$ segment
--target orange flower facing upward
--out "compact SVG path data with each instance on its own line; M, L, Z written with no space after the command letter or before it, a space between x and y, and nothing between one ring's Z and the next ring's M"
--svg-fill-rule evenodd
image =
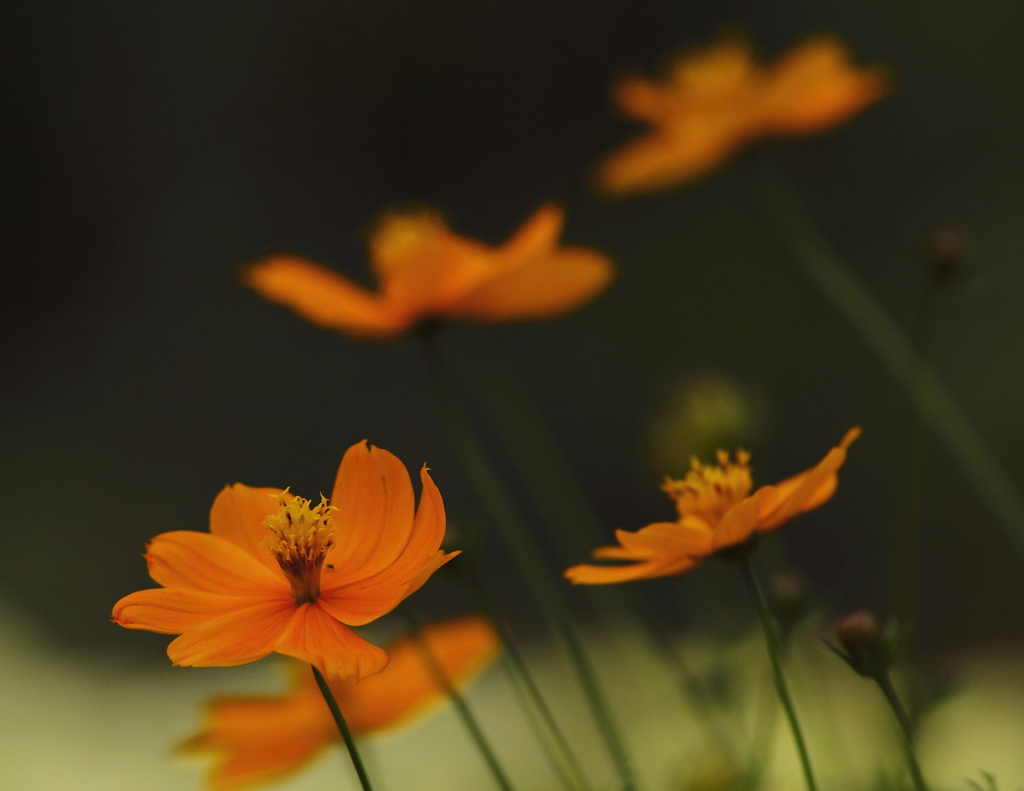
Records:
M234 789L276 778L299 768L340 736L336 725L308 667L296 666L292 691L280 697L226 697L209 703L205 730L182 746L186 752L213 751L218 760L207 779L207 786L215 791ZM357 683L353 680L331 680L330 688L354 736L367 735L408 722L438 702L444 694L424 658L423 649L416 638L407 636L399 638L386 647L390 660L384 671ZM422 627L422 635L447 678L457 687L470 683L498 654L498 636L485 618L470 616Z
M330 502L322 496L319 505L280 489L228 486L218 495L211 510L210 533L183 531L166 532L153 539L146 554L150 576L163 587L129 594L114 605L113 620L126 628L180 635L166 649L174 664L189 666L234 666L254 661L276 651L313 664L328 677L360 677L381 671L388 661L384 652L353 633L347 626L362 626L389 612L456 554L438 550L446 530L443 501L425 466L421 469L422 493L418 510L407 470L393 454L361 442L349 448L340 464Z
M769 68L755 64L749 44L741 39L727 38L700 52L678 56L660 83L639 77L623 79L614 88L615 102L625 114L651 124L651 132L612 154L597 169L595 183L600 191L610 194L623 194L670 188L700 176L725 160L735 150L756 137L802 135L821 131L844 121L881 97L886 92L886 79L880 68L856 68L850 63L846 48L836 38L813 37L789 51Z
M369 240L371 268L381 284L379 292L370 292L336 272L296 256L274 256L246 268L244 281L269 300L289 306L311 322L354 337L383 339L398 336L421 320L433 317L491 322L548 318L576 308L603 290L613 276L613 266L606 256L584 247L559 247L558 241L564 221L564 212L554 204L542 205L502 246L492 247L452 232L438 213L424 210L386 213L373 230Z
M837 472L845 461L847 448L860 434L860 428L851 428L834 448L816 466L774 486L766 485L750 494L753 485L749 465L749 454L739 450L733 463L725 451L718 451L718 465L702 465L694 458L691 470L683 480L666 479L662 489L675 500L678 516L677 521L654 523L636 532L616 530L617 546L597 548L593 554L594 558L633 561L629 564L612 566L581 564L567 570L564 575L575 584L607 584L637 579L679 575L693 568L705 557L721 549L743 543L758 534L774 531L798 515L818 507L830 499L838 486Z

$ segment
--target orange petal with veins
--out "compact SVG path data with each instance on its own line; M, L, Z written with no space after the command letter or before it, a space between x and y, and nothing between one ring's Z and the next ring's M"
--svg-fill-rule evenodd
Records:
M266 518L278 511L282 490L274 488L255 488L239 484L225 487L215 499L210 515L210 533L230 541L250 554L274 572L279 573L279 566L275 558L260 545L270 534L263 525Z
M329 588L349 581L368 577L393 564L408 544L414 521L414 496L410 479L404 464L392 454L363 441L354 445L347 450L339 467L330 503L338 510L332 512L331 523L335 531L334 545L330 551L326 562L334 566L333 570L325 570L321 588Z
M150 576L165 588L180 587L231 596L244 597L266 593L289 592L289 585L282 573L265 565L248 552L222 537L193 531L173 531L158 535L149 545L146 555Z
M217 594L186 588L161 588L139 591L125 596L114 605L112 617L113 621L126 628L144 630L168 634L180 634L234 610L256 606L266 601L267 597L242 598Z
M361 638L329 614L318 603L304 604L295 609L289 622L274 644L273 650L316 666L327 677L354 678L358 680L365 676L381 671L386 665L388 660L385 652Z
M296 610L294 601L287 592L282 599L265 601L253 606L235 610L206 622L184 633L169 644L167 653L175 665L190 666L225 667L241 665L260 659L275 650L275 644L282 634Z

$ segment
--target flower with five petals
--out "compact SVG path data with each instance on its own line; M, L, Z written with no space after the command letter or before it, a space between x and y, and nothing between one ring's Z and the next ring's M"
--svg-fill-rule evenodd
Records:
M330 502L322 497L318 505L279 489L228 486L218 495L211 510L210 533L179 531L164 533L151 540L146 555L150 576L163 587L128 594L113 607L113 621L127 628L181 635L168 645L168 655L177 666L237 666L277 652L311 663L328 677L362 677L382 670L388 656L347 627L363 625L391 611L455 554L439 550L446 529L443 501L425 466L421 469L422 493L418 510L407 470L393 454L363 442L350 447L340 464Z
M380 219L369 236L370 265L379 282L379 292L371 292L338 273L302 258L289 255L273 256L246 268L243 280L268 300L287 305L311 322L356 338L385 339L396 337L426 318L445 318L489 323L547 318L572 310L601 292L613 277L614 269L608 257L585 247L560 247L558 241L564 221L564 212L553 203L541 206L505 243L495 248L452 232L440 214L427 209L389 212Z
M593 551L594 558L629 561L626 565L581 564L567 569L564 575L575 584L606 584L638 579L680 575L695 567L704 558L724 548L742 544L757 535L774 531L800 514L818 507L830 500L838 485L837 472L845 461L847 448L861 433L856 426L814 467L773 486L768 484L750 494L753 484L749 466L749 454L740 450L734 463L725 451L719 451L716 465L702 465L694 458L691 470L683 480L667 479L661 488L675 500L678 516L677 521L654 523L636 532L616 530L619 546L601 547Z

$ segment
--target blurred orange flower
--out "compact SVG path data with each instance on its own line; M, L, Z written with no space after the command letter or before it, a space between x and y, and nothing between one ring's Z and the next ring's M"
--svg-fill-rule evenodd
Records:
M340 463L330 503L323 497L318 505L279 489L228 486L218 495L211 510L210 533L177 531L160 534L146 547L149 575L163 587L129 594L114 605L113 620L126 628L181 635L169 644L167 654L177 666L234 666L254 661L276 651L315 665L328 677L360 677L381 671L388 661L384 652L350 631L389 612L456 554L438 550L446 530L443 501L425 466L421 469L422 496L414 515L414 495L407 469L393 454L361 442L349 448Z
M292 690L285 695L272 697L225 697L209 703L204 731L182 745L185 752L213 751L219 759L207 779L207 786L216 791L237 788L273 779L299 768L339 737L338 729L308 667L296 666ZM424 658L423 648L414 637L400 637L386 648L390 660L386 669L357 683L353 680L331 680L330 687L354 736L366 735L396 726L424 713L444 695ZM498 636L485 618L469 616L422 627L422 635L447 678L456 686L468 684L498 653Z
M627 115L651 124L651 132L612 154L599 165L594 179L598 190L608 194L624 194L671 188L706 173L751 139L772 135L787 136L811 134L841 123L884 95L887 81L883 71L876 67L858 68L851 65L846 48L839 40L819 35L796 46L768 68L755 63L749 43L739 38L726 38L704 50L676 57L664 79L656 82L640 77L622 79L612 90L617 105Z
M838 486L837 471L845 461L847 448L861 433L856 426L847 432L838 446L834 448L814 467L773 486L763 486L751 495L752 482L748 453L739 450L733 463L725 451L718 451L718 465L702 465L693 458L691 470L683 480L667 479L662 488L676 503L679 518L674 522L654 523L636 532L616 530L619 546L597 548L593 553L595 558L634 561L630 564L612 566L581 564L568 569L564 575L575 584L606 584L638 579L679 575L693 568L705 557L723 548L743 543L756 534L774 531L798 515L818 507L830 499Z
M495 248L451 232L440 214L426 209L385 214L369 236L370 265L380 284L380 292L371 292L338 273L296 256L273 256L246 268L243 280L268 300L287 305L311 322L355 337L383 339L399 335L423 319L434 317L490 322L548 318L576 308L603 290L615 273L608 257L584 247L558 247L565 213L553 203L541 206L503 245Z

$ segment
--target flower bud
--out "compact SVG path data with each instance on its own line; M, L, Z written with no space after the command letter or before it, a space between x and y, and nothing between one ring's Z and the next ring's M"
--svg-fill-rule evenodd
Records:
M968 246L967 236L962 227L952 224L944 224L932 228L926 236L924 254L929 276L935 285L942 286L956 279L963 271L963 262Z
M892 652L888 641L885 637L877 618L871 611L857 611L845 617L837 624L836 635L844 651L841 655L856 672L865 677L878 678L887 673L892 661Z

